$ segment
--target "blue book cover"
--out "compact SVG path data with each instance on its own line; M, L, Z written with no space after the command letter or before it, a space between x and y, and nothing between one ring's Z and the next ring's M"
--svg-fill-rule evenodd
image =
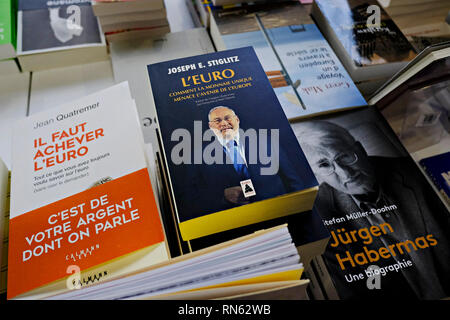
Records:
M246 47L148 65L148 72L155 103L163 151L165 156L173 199L182 237L187 240L311 209L317 189L317 182L285 115L252 47Z
M423 159L419 162L444 198L450 206L450 151L445 153L429 157Z
M269 78L286 115L289 120L368 105L331 47L311 19L302 13L302 6L294 4L261 10L262 13L257 13L252 16L247 13L240 15L220 15L220 12L214 13L215 25L220 36L213 38L218 49L231 49L246 46L253 46L260 61ZM285 10L298 12L298 15L293 15Z

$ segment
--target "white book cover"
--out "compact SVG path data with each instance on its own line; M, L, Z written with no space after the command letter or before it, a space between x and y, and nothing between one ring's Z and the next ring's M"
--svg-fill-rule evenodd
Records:
M140 129L135 105L131 97L127 81L53 109L36 114L16 123L13 132L10 239L9 254L8 299L55 282L59 283L57 291L78 288L103 278L120 275L168 259L165 237L147 169L142 133ZM76 281L72 277L74 272L78 275ZM101 269L94 269L101 264Z

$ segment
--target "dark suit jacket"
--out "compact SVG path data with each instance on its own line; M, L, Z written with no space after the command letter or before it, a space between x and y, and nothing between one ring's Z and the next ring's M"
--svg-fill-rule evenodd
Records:
M179 189L184 191L176 196L180 207L184 211L180 212L180 218L184 218L189 219L224 210L237 206L227 201L224 197L224 189L231 187L240 186L241 179L236 172L230 160L229 164L205 164L191 165L188 171L188 175L185 180L184 186ZM251 201L257 201L266 199L292 192L304 189L304 184L295 170L281 149L279 156L279 169L277 174L271 175L261 175L260 171L262 167L269 167L269 165L262 165L258 160L258 164L249 164L249 149L247 143L245 152L250 178L255 189L256 195L251 197ZM225 157L228 157L219 142L215 141L218 145L215 150L220 150L225 163ZM270 146L270 138L267 145ZM270 149L268 146L268 153Z
M394 259L381 259L375 263L370 263L360 267L341 270L335 255L344 257L347 250L354 253L363 252L363 245L369 248L379 248L384 245L378 236L371 245L365 245L361 242L346 245L342 244L334 248L329 245L326 251L325 257L337 289L343 299L359 298L364 299L369 297L385 299L390 296L399 298L439 299L442 295L450 296L450 241L449 216L448 211L442 203L415 164L410 158L391 158L369 157L372 164L375 169L377 179L383 191L399 209L390 213L395 219L385 217L386 221L392 226L395 232L382 237L392 244L408 239L413 241L418 237L432 234L439 243L435 246L411 252L411 255L398 255L399 261L410 258L413 263L413 267L405 268L398 272L389 272L387 276L381 278L381 290L369 290L366 285L366 281L349 282L344 278L345 274L363 272L371 264L375 264L380 267L397 263ZM331 187L327 184L321 184L315 204L315 209L324 220L345 216L353 212L361 211L354 201L350 196ZM343 228L349 231L371 226L368 218L360 218L329 226L330 231Z

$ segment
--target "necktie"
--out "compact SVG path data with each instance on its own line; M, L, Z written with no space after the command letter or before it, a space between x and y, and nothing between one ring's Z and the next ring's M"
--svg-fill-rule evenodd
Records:
M233 165L236 171L242 180L245 180L250 178L249 172L244 160L241 155L239 151L239 148L236 142L234 140L227 143L228 148L228 154L230 157L233 163Z

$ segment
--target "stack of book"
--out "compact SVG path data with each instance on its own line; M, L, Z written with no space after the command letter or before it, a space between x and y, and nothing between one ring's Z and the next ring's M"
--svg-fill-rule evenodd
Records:
M164 169L170 178L171 192L182 240L187 241L271 219L311 210L317 190L317 182L302 152L268 79L252 47L245 47L149 65L148 69L156 110L162 150L165 154ZM184 139L174 138L173 131L193 136L193 143L180 143ZM202 135L205 130L210 137Z
M70 1L18 0L17 38L17 54L20 65L23 71L35 71L106 60L109 58L105 40L92 9L90 0L79 0L75 5Z
M181 299L185 300L202 299L231 299L256 298L260 295L265 299L275 298L279 299L287 298L279 293L287 289L294 290L294 299L304 298L308 280L299 280L303 271L303 266L299 261L299 256L285 225L266 230L262 230L253 234L175 258L169 261L154 266L135 274L105 282L82 290L74 290L48 298L53 300L74 299L91 300L120 299L130 300L155 299ZM275 292L275 297L270 295Z
M170 32L169 24L167 19L165 6L163 0L134 0L130 1L114 0L94 0L92 3L94 13L98 18L103 31L108 42L125 39L129 39L160 36Z
M0 74L10 74L19 72L20 70L16 61L16 12L17 14L16 2L11 0L2 0L0 3Z

